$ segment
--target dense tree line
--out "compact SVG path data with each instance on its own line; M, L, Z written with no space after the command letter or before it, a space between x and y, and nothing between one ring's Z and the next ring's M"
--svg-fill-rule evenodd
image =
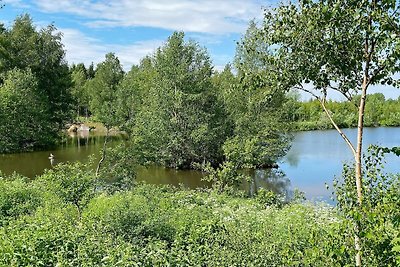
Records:
M293 122L294 122L294 129L301 130L331 129L333 126L320 104L319 100L311 100L303 102L299 100L298 102L294 96L287 104L291 111L287 110L286 119ZM385 96L381 93L377 93L369 95L366 105L365 123L365 127L393 126L400 126L400 98L396 99L385 99ZM360 97L356 96L352 101L336 101L330 100L326 102L326 106L337 125L342 128L348 128L357 127L357 105Z
M0 38L1 53L0 64L1 79L0 118L0 153L42 148L54 144L60 132L68 121L78 121L83 116L99 121L108 129L115 128L128 132L130 153L134 154L140 163L154 163L176 168L190 168L195 163L211 163L214 167L225 160L234 161L237 167L269 166L285 153L289 145L288 128L280 120L281 109L286 101L284 94L274 91L270 84L254 86L247 79L241 63L235 64L234 68L227 66L223 72L216 72L207 51L195 42L185 40L184 33L174 32L164 44L152 54L144 58L138 66L133 66L129 72L125 73L118 58L112 53L107 54L105 60L96 66L92 64L88 68L82 63L68 67L60 35L53 25L37 30L28 14L17 18L10 28L1 27ZM237 61L250 61L238 52Z

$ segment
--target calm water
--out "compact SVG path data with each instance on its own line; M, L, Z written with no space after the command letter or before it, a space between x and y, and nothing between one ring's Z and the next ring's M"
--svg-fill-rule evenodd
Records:
M325 131L315 131L295 133L295 138L292 147L286 157L280 163L280 169L268 170L258 170L249 172L254 178L252 182L243 186L250 192L254 192L260 187L270 188L277 192L288 193L295 188L305 192L308 199L329 200L330 194L326 188L324 183L331 184L335 175L340 175L343 162L351 160L352 156L349 149L334 129ZM77 161L87 162L90 155L94 154L98 158L104 140L104 136L89 135L91 136L76 136L68 139L67 143L53 150L5 155L0 155L0 170L7 175L15 171L29 177L33 177L42 174L44 169L52 167L48 158L50 153L55 154L56 162ZM180 171L158 167L151 167L147 168L141 167L138 171L138 180L150 183L178 185L182 184L187 187L194 188L206 185L201 181L202 173L195 171ZM370 144L377 144L390 147L395 146L400 146L400 128L366 128L365 132L364 143L366 147ZM387 159L387 171L394 172L400 172L400 158L390 155ZM354 141L356 137L356 129L345 129L346 134ZM122 137L112 137L111 145L116 143Z
M343 163L349 162L353 159L351 151L339 135L336 130L328 130L324 131L315 131L299 132L295 134L295 139L289 152L283 161L280 166L283 171L290 179L292 188L298 188L306 193L307 198L312 199L321 199L325 200L329 199L331 195L326 188L325 184L332 185L333 178L340 175ZM382 127L378 128L365 128L364 135L363 147L367 149L370 144L375 144L388 147L400 146L400 127ZM386 158L386 171L394 173L400 172L400 158L394 155L388 155ZM353 143L356 141L356 129L344 129L344 131Z
M99 152L103 145L104 139L103 135L90 134L90 135L80 136L78 135L69 137L65 143L58 147L52 150L29 152L0 155L0 170L7 175L16 172L28 177L32 178L43 173L44 170L52 167L49 158L50 153L55 155L54 165L60 162L67 162L78 161L87 162L90 156L94 154L98 157ZM120 140L121 137L111 135L110 140Z

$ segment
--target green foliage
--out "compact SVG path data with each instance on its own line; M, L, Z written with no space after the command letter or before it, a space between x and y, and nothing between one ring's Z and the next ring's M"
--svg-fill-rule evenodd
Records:
M391 244L393 246L392 251L394 253L397 255L396 258L397 265L398 264L400 264L400 234L399 237L398 237L394 239L393 240Z
M362 187L363 193L362 206L358 205L357 200L357 195L354 184L354 168L350 165L345 165L342 175L343 181L337 179L335 182L336 194L339 210L348 217L348 225L356 225L360 230L360 235L362 240L364 259L366 265L371 266L396 266L396 259L400 254L396 249L397 239L400 233L400 174L391 175L384 173L384 153L391 152L386 148L379 148L373 146L369 148L369 153L364 157L365 163L363 173Z
M400 82L395 75L400 71L400 40L399 36L400 24L398 11L400 5L398 1L323 0L319 1L300 0L298 4L290 2L271 9L265 9L262 25L251 24L241 45L241 53L245 59L238 62L244 66L245 77L249 69L256 83L264 81L263 77L267 75L272 78L266 80L274 81L277 88L287 91L297 89L307 92L320 102L326 116L313 116L314 122L318 122L318 127L325 127L330 121L336 128L335 119L350 125L354 120L349 116L344 117L340 111L336 113L336 119L326 106L327 95L332 91L340 92L347 100L352 101L355 95L360 94L355 101L357 107L355 112L358 129L357 143L353 144L341 133L353 153L356 162L355 167L346 173L352 183L340 192L339 195L348 194L352 196L350 207L358 205L360 209L371 208L370 204L362 203L361 176L362 142L364 122L372 125L380 119L382 95L374 95L369 103L370 108L376 108L378 112L369 114L366 106L367 92L370 85L382 84L399 86ZM361 267L361 250L366 256L363 260L374 265L386 263L387 258L386 249L376 254L374 248L369 248L368 239L364 238L364 223L368 224L369 220L358 211L356 215L350 210L344 209L344 215L353 217L356 254L356 265ZM300 127L306 129L311 126L307 120L306 123L300 123ZM357 195L352 189L357 187ZM360 244L365 247L360 250ZM371 258L376 259L375 263Z
M373 1L306 1L299 1L299 4L289 3L273 9L266 9L263 22L260 28L253 25L253 33L245 44L246 48L253 42L261 43L260 49L254 52L259 52L259 61L271 72L279 71L282 75L281 84L286 88L295 87L304 88L303 84L307 84L325 94L327 89L337 90L347 96L361 90L362 79L364 72L365 63L368 62L368 85L377 84L396 84L392 75L398 71L399 55L399 40L398 36L399 22L398 15L395 11L399 4L397 1L387 1L377 4Z
M284 196L280 195L277 194L270 190L267 190L263 188L260 188L257 192L255 199L262 204L266 206L270 206L275 205L273 206L281 207L284 203Z
M365 121L365 127L390 126L400 126L400 105L399 100L395 100L391 99L385 100L384 94L379 93L368 95L366 104ZM298 102L298 106L295 110L296 116L291 119L294 123L295 128L298 130L305 130L328 129L333 128L333 126L322 109L318 100L312 100L314 101ZM331 112L332 117L339 127L344 128L357 127L357 101L359 101L359 97L357 95L351 102L347 101L343 102L329 101L326 104L327 109Z
M312 265L343 266L349 263L348 254L342 248L343 236L336 234L343 223L331 207L302 204L287 205L280 208L273 206L266 207L255 199L234 197L224 194L176 189L151 185L139 185L132 190L111 195L100 194L91 199L83 209L80 218L72 205L55 205L56 199L44 198L46 202L41 207L13 218L11 223L0 226L0 265L11 266L41 265L46 266L244 266L297 266ZM66 166L43 176L50 175L64 177ZM64 194L57 194L58 190L53 191L54 197L60 197L59 202L65 201ZM44 180L56 184L55 179L43 177ZM32 182L42 186L42 180Z
M136 158L129 145L128 144L123 143L115 147L107 149L107 158L100 170L99 178L102 182L102 186L110 192L130 190L134 185L136 174L135 168L137 167L137 163Z
M238 190L239 186L245 181L247 181L251 178L244 174L239 172L238 165L233 163L234 162L226 161L220 164L218 168L213 168L210 163L196 166L197 167L207 174L203 179L205 181L210 182L215 190L220 193L225 192L234 195L240 193Z
M71 94L74 100L76 107L76 116L77 118L81 115L83 111L87 118L88 115L89 101L89 95L87 83L88 79L88 74L86 69L83 63L77 65L73 65L71 69L71 77L73 85L71 89Z
M0 87L0 153L13 152L20 150L28 150L41 148L49 144L53 143L55 138L52 125L49 119L48 110L46 104L46 100L40 95L37 80L30 70L24 71L15 69L8 72L3 75L3 83Z
M176 168L189 168L194 164L209 162L215 167L226 159L240 167L264 167L272 165L287 152L290 143L289 126L285 121L282 109L287 100L285 92L273 89L274 82L269 80L258 81L252 76L234 75L229 65L220 73L213 73L211 62L206 51L193 42L185 42L183 33L173 33L164 46L160 47L154 55L145 58L138 67L134 66L118 86L117 95L118 110L116 116L120 118L119 126L130 134L133 153L141 164L153 163Z
M124 74L119 59L112 53L107 54L104 62L98 64L94 78L88 82L88 91L90 95L90 110L95 117L104 124L107 129L109 129L114 126L118 126L119 119L116 115L117 107L118 85L123 77Z
M37 80L39 95L45 99L48 107L48 113L51 122L57 125L56 130L60 129L65 121L69 119L71 98L68 90L71 84L68 67L65 61L65 54L61 40L61 33L56 33L56 28L52 25L37 31L33 25L31 18L27 14L16 18L11 28L1 33L0 42L0 49L3 54L0 58L0 74L16 68L26 72L29 68Z
M229 102L225 105L234 123L234 134L224 143L223 150L227 160L237 162L242 168L269 167L280 158L285 155L290 146L291 136L289 133L291 126L286 119L287 114L284 110L290 101L285 91L280 87L278 78L267 71L260 61L257 51L261 49L262 43L257 40L253 42L252 37L256 29L255 24L251 23L243 39L243 44L238 44L235 60L235 66L238 72L236 84L235 82L231 91Z
M38 178L38 181L43 183L45 190L48 190L52 192L57 196L65 203L74 205L77 209L80 215L82 210L90 200L90 199L94 197L96 193L97 181L91 170L84 164L78 162L71 164L57 164L53 169L46 171L43 175Z
M1 29L0 34L0 132L1 137L0 144L0 153L41 148L54 144L59 131L70 117L70 108L71 98L68 90L71 83L68 67L64 59L65 55L61 41L61 33L55 33L56 28L52 25L37 31L28 15L17 17L10 29Z
M93 183L93 175L80 164L60 165L30 183L19 177L0 179L0 205L1 215L0 236L0 265L11 266L48 265L101 266L200 266L351 266L354 252L353 246L353 220L358 220L362 232L364 257L367 266L395 266L398 262L399 230L399 176L391 177L381 174L381 156L386 150L381 148L367 157L364 173L364 206L359 210L356 200L351 169L345 169L344 174L347 179L337 190L340 214L332 207L296 202L286 203L278 196L268 191L260 190L255 198L239 197L226 192L183 190L166 186L140 185L125 191L108 195ZM219 169L211 169L211 175L222 182L231 182L238 173L232 164L226 163ZM81 209L80 213L76 212L77 204ZM346 218L341 218L341 213L346 214Z
M284 156L288 150L290 137L273 131L271 128L266 128L260 135L250 134L246 137L242 136L236 136L226 141L223 146L224 153L228 161L234 162L243 168L270 167L280 158Z
M168 40L164 46L158 49L154 55L142 61L139 71L133 70L147 79L140 79L142 84L140 94L145 96L136 116L135 123L131 131L134 145L143 161L156 163L170 167L181 168L188 168L194 162L200 162L204 161L217 162L222 158L221 143L226 139L225 114L213 91L211 80L212 68L208 54L194 42L184 42L184 33L174 33Z
M400 156L400 147L394 147L390 148L386 147L377 147L378 150L383 153L392 153L398 156Z
M148 90L145 85L148 79L151 79L151 73L147 71L145 67L144 59L141 67L133 66L129 72L124 76L119 85L117 94L117 111L116 115L121 119L121 123L119 124L119 128L127 133L131 133L132 129L135 124L135 119L140 108L147 96L145 94L146 90Z
M13 175L12 177L2 177L0 173L0 226L2 226L17 219L20 216L29 214L33 213L38 207L42 205L43 200L43 196L39 189L35 184L27 182L24 178L17 175Z

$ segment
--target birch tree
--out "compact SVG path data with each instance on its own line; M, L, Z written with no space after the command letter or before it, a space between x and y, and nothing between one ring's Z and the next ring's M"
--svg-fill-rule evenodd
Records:
M271 9L266 9L262 23L253 29L240 44L263 68L255 75L276 78L280 81L276 85L286 90L296 89L308 92L318 100L329 119L348 146L353 155L355 163L354 183L356 188L358 206L361 207L363 203L362 166L364 117L368 89L372 86L377 84L399 86L399 81L394 78L400 69L400 2L395 0L322 0L318 1L302 0L295 4L291 3ZM331 112L325 105L327 97L334 91L338 92L350 102L356 94L360 96L356 106L358 114L357 140L354 144L339 127L334 120ZM355 234L356 266L361 266L361 245L359 223L355 222Z

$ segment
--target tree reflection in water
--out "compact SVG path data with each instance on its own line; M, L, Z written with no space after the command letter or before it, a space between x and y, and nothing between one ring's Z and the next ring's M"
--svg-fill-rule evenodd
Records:
M266 169L246 170L247 173L251 178L250 182L244 184L245 189L250 196L255 195L258 191L261 188L273 191L275 193L283 195L287 198L291 198L292 194L291 184L290 180L282 170L278 168L271 169Z

